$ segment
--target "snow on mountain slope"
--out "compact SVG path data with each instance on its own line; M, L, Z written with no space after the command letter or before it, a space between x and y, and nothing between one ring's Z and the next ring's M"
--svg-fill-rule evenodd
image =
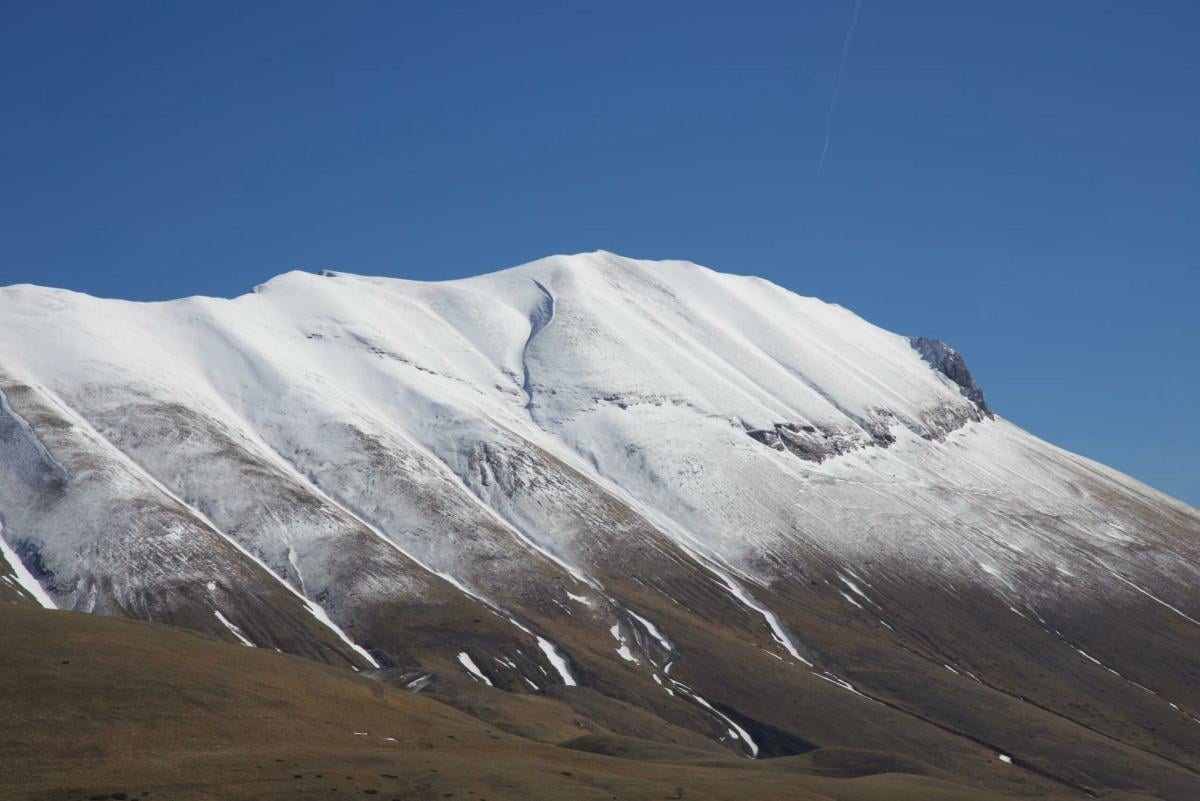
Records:
M372 661L462 673L517 693L578 682L748 752L787 753L801 742L850 747L887 743L901 730L914 754L944 753L969 766L981 748L1015 756L1026 771L1071 788L1113 784L1107 767L1081 763L1064 744L1077 736L1123 760L1136 750L1147 775L1200 776L1200 697L1196 685L1200 518L1196 511L1112 471L1048 445L990 414L960 357L940 344L887 333L839 307L795 295L760 279L720 274L686 262L644 262L599 253L554 257L478 278L435 283L289 272L238 298L130 303L29 286L0 289L0 511L7 548L58 606L182 623L220 637L368 667ZM1009 782L991 766L986 781Z

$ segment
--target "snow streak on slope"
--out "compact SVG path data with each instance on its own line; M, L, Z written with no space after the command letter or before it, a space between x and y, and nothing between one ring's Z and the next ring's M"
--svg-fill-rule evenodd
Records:
M482 672L476 664L466 652L460 652L456 658L472 677L490 686L493 686L491 681Z
M233 624L218 610L213 610L213 614L226 629L237 638L240 643L249 647L255 647L253 642L246 638L239 627Z

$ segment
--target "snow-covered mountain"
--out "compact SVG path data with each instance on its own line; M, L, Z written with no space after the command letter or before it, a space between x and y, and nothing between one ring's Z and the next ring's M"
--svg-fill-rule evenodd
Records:
M0 517L0 598L183 625L221 638L362 668L403 666L461 675L520 694L579 684L762 758L820 747L880 748L951 766L954 772L1009 791L1153 787L1164 797L1185 798L1200 785L1200 513L1110 469L1051 446L992 413L960 356L941 342L884 332L841 307L798 296L761 279L717 273L690 263L635 261L603 252L551 258L473 279L433 283L293 271L238 297L135 304L32 286L0 288Z

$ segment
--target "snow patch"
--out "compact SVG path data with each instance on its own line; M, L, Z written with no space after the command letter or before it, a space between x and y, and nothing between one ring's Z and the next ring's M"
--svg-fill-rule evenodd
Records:
M852 596L845 592L839 591L839 594L843 596L845 600L846 600L855 607L861 610L865 609L861 604L856 601Z
M820 673L812 673L816 676L821 679L836 685L855 694L873 701L875 700L856 689L851 683L827 671Z
M723 571L713 568L714 572L723 582L731 594L744 605L756 612L763 617L776 642L785 648L792 657L812 668L813 663L802 656L796 647L787 631L774 613L766 607L758 602L735 580L729 575Z
M556 671L566 686L577 686L577 682L570 670L567 662L554 644L542 637L536 636L537 644Z
M468 672L473 677L485 683L489 686L494 686L492 682L479 668L469 655L465 652L460 652L457 656L458 660Z
M256 647L254 643L244 636L240 628L227 619L220 611L214 609L213 613L220 623L244 645L250 647Z
M619 624L614 624L610 629L610 633L618 643L618 647L616 651L623 660L632 663L637 664L638 660L634 656L627 643L621 631Z
M649 635L656 640L663 649L668 652L673 651L673 646L670 640L649 620L635 612L627 609L626 611L636 620L640 623Z
M714 708L711 704L692 689L675 681L676 687L686 690L689 697L697 703L718 717L727 724L730 736L743 741L750 752L751 758L757 758L759 747L747 731L726 715Z
M866 602L877 606L861 589L855 582L843 575L839 574L838 577L841 582L853 593Z

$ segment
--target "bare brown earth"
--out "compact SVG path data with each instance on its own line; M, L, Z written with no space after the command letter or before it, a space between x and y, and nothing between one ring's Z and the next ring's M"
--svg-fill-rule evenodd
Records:
M340 668L289 655L225 644L181 629L125 620L38 609L28 605L0 604L0 799L60 801L147 799L451 799L835 799L847 801L1000 800L1012 795L970 787L935 766L881 751L821 748L798 756L756 761L740 758L693 735L584 690L573 700L569 688L557 688L558 697L516 695L465 685L451 677L430 695L407 692ZM595 717L616 726L642 726L659 741L619 735L587 714L590 708ZM496 719L496 724L459 712L436 697L452 698ZM507 732L521 723L537 740ZM1048 791L1043 798L1071 797Z

